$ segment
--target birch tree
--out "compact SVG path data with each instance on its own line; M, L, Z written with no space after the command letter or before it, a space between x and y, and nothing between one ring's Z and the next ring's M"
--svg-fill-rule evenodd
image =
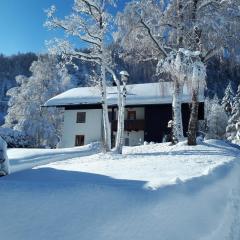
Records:
M111 136L110 125L108 115L107 95L106 86L107 86L106 79L106 74L110 72L119 90L120 87L120 83L112 67L113 65L111 55L107 47L107 43L112 37L111 35L113 31L113 18L108 9L117 5L115 0L75 0L74 3L71 14L63 19L60 19L55 16L56 7L52 6L47 12L48 19L45 25L51 29L62 29L67 34L68 38L60 40L61 39L56 39L50 42L50 51L60 55L66 64L73 64L73 59L78 59L93 63L98 67L99 75L99 82L103 113L104 147L106 151L110 151L111 147ZM76 49L70 37L73 37L79 44ZM88 50L83 52L80 48L83 43ZM120 94L118 94L118 102L120 102Z
M123 86L122 88L120 87L119 91L121 95L121 98L118 100L120 100L118 104L118 120L117 133L115 146L114 151L120 154L122 154L122 151L124 143L124 126L125 106L126 102L127 92L126 84L129 76L128 72L124 71L121 71L120 73Z
M184 136L183 135L182 113L181 110L181 99L183 88L183 86L186 76L187 69L185 64L188 64L185 62L184 64L185 59L182 53L180 52L175 53L174 51L167 55L169 56L161 62L160 60L157 66L157 73L161 74L161 73L165 72L168 73L173 81L173 96L172 100L173 116L173 142L177 142L182 140Z
M128 53L127 56L133 56L140 61L144 60L153 59L158 62L169 57L170 52L177 52L181 48L194 52L199 52L199 57L203 65L206 64L211 57L222 54L232 48L233 39L237 42L239 31L236 30L239 13L239 0L227 0L223 1L211 0L176 0L164 1L142 0L140 1L133 1L126 6L124 13L119 16L119 23L122 36L124 36L123 46ZM198 92L193 86L192 91L192 103L188 133L188 145L196 145L198 101ZM196 76L196 71L191 73L193 78ZM194 86L195 79L189 79Z

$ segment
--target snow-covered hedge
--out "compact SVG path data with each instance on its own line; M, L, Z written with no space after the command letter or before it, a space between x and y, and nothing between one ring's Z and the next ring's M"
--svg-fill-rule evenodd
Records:
M12 128L6 128L0 127L0 135L6 142L8 147L12 148L13 147L19 148L28 147L32 147L32 139L31 139L19 131L11 129Z
M7 155L7 144L0 136L0 176L8 175L10 173L9 168L9 163Z

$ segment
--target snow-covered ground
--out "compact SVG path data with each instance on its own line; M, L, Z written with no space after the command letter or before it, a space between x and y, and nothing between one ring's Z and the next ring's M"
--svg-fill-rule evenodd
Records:
M145 182L144 186L148 188L155 189L167 185L186 181L190 179L204 175L208 175L212 170L221 165L229 162L240 156L239 154L239 150L234 149L224 142L209 140L195 147L187 146L184 142L174 146L169 145L169 143L146 145L138 147L125 147L123 156L111 154L104 154L100 153L83 158L77 158L70 160L53 163L42 167L48 167L59 170L72 171L84 172L102 175L116 179L135 180Z
M75 157L91 155L98 152L99 146L97 143L93 143L95 144L91 144L81 147L70 148L58 149L30 149L18 148L20 149L14 148L8 149L7 153L10 160L11 168L11 173L28 169L41 165L46 164L52 162L63 160L70 159Z
M221 141L208 141L196 147L190 147L182 143L175 146L170 146L166 143L124 148L124 156L105 154L90 154L94 152L90 146L77 149L84 156L67 160L61 157L68 151L70 158L75 156L70 154L74 149L63 150L54 150L55 154L48 150L31 153L26 150L21 151L15 150L9 150L10 162L14 170L19 171L21 165L37 168L21 171L0 179L0 204L1 208L0 229L1 239L14 240L30 240L54 239L73 240L77 239L86 240L96 239L101 240L131 240L136 239L145 240L240 240L240 151ZM46 161L51 162L51 157L54 162L46 165ZM45 165L40 166L41 160ZM59 151L59 155L55 152Z

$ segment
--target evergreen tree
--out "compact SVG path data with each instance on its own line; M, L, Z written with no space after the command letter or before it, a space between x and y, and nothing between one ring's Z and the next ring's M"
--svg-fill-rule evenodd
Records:
M234 101L234 92L232 88L231 82L229 82L229 83L226 89L225 88L225 93L221 103L224 109L228 116L232 115L231 114Z
M236 95L234 98L231 116L228 122L228 125L226 129L226 135L228 139L229 140L235 142L236 142L237 138L237 132L238 124L240 120L240 86L239 84L238 89Z

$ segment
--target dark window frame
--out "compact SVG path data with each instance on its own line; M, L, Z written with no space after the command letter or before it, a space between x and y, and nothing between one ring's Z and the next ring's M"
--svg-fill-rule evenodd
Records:
M84 146L85 142L85 135L75 135L75 144L76 148L78 146Z
M127 115L127 120L136 120L136 111L135 110L129 110ZM133 116L133 118L131 118L131 115ZM133 114L133 115L132 114Z
M76 123L86 123L86 112L77 112Z

